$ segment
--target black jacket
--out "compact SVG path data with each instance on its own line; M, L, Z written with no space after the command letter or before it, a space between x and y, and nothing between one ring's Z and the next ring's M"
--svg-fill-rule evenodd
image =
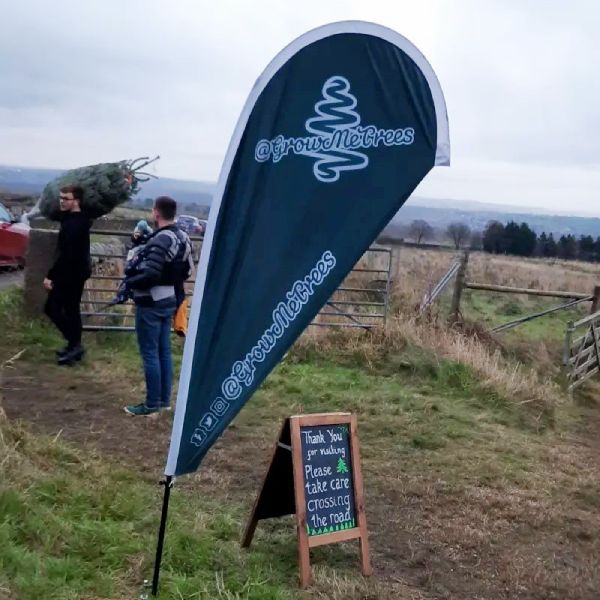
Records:
M80 212L70 212L63 215L58 238L56 259L54 264L48 272L47 278L55 282L74 280L88 279L91 274L90 237L91 220Z
M148 290L152 287L170 285L176 286L183 283L190 275L193 266L191 244L187 235L174 225L169 225L158 230L150 237L139 255L139 259L126 269L126 286L134 290Z

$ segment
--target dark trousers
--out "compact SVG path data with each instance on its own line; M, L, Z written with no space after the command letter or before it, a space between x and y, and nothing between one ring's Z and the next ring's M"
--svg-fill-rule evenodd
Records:
M69 348L73 348L81 343L82 325L80 310L80 303L84 285L86 279L77 279L64 282L54 282L54 287L49 293L47 301L45 305L45 312L66 340Z

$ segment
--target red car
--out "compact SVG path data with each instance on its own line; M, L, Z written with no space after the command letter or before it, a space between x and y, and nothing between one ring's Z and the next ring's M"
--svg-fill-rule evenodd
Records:
M23 267L25 264L25 258L29 237L29 233L30 229L28 225L16 221L4 206L0 203L0 268L11 267Z

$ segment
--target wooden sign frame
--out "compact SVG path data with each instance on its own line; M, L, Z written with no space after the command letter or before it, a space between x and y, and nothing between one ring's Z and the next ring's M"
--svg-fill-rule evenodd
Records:
M242 540L242 547L249 547L259 520L279 516L295 513L298 540L300 583L302 588L308 587L312 581L310 562L310 548L355 539L359 541L359 548L362 574L369 577L372 573L369 556L368 535L358 437L356 416L349 413L320 413L316 414L292 416L284 420L273 453L270 465L256 500ZM357 526L353 528L315 536L309 536L307 528L306 501L304 485L303 463L301 437L301 428L323 426L328 425L347 425L349 429L349 436L348 440L351 458L355 511ZM274 493L279 497L280 501L273 501Z

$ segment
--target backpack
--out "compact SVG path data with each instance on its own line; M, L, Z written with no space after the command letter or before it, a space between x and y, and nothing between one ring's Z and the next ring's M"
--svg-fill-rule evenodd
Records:
M168 254L170 260L165 265L161 283L164 285L173 285L177 288L179 286L183 287L183 283L190 277L193 269L193 252L189 236L175 225L156 231L151 237L159 235L166 235L170 237L172 241L171 249ZM180 303L178 298L178 304Z

